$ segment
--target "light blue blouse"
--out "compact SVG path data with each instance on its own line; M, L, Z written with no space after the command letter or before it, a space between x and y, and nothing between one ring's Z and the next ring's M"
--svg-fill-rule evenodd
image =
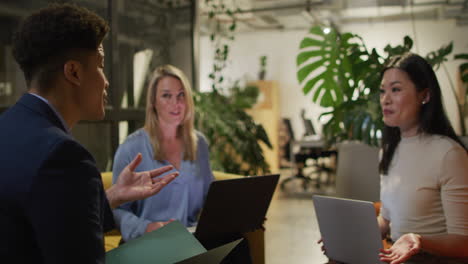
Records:
M206 140L202 134L197 132L198 143L197 154L197 159L193 161L182 160L178 177L165 187L158 194L143 200L126 203L113 210L116 223L120 230L125 241L133 239L143 235L148 224L152 222L163 221L174 219L181 221L185 226L195 226L198 214L202 207L210 184L214 178L210 167L208 146ZM140 129L128 136L123 144L119 146L114 159L113 172L113 182L115 183L122 170L129 164L138 153L142 153L143 160L135 171L145 171L161 167L170 164L166 161L160 162L153 159L153 150L148 135L145 130Z

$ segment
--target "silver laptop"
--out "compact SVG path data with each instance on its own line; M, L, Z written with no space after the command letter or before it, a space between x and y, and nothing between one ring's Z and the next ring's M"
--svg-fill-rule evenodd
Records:
M369 264L384 263L379 260L379 253L383 245L374 207L372 202L346 199L324 196L314 195L313 200L318 223L326 253L329 259L348 264Z

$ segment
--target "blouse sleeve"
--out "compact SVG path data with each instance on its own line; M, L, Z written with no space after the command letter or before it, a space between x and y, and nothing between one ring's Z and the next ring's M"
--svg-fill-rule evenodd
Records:
M151 221L145 219L137 216L134 212L134 209L137 205L137 201L126 203L113 210L115 222L119 228L122 235L123 240L126 241L136 238L144 234L147 226ZM114 158L113 171L113 183L116 182L120 174L123 170L133 159L138 153L137 151L131 151L134 149L138 149L134 146L136 141L132 141L127 141L120 145L118 149Z
M440 183L441 187L441 195L442 203L446 219L447 231L448 234L468 235L468 156L465 149L460 147L456 147L447 152L443 159Z

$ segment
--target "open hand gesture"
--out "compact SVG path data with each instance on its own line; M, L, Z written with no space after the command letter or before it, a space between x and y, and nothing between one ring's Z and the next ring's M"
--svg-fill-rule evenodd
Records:
M130 164L126 166L119 176L117 181L115 184L115 197L118 204L136 200L140 200L156 194L165 186L178 176L178 172L175 172L168 174L163 177L157 177L162 174L173 169L173 166L169 165L153 170L141 172L133 172L142 160L142 155L139 153Z
M421 237L416 234L410 233L402 236L393 244L391 248L387 249L382 249L379 255L381 261L389 262L391 264L397 264L402 263L407 260L412 256L418 253L421 249Z

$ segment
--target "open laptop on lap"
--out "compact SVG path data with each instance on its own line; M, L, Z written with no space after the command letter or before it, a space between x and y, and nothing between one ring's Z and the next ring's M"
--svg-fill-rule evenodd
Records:
M195 237L208 249L210 249L235 240L241 238L243 233L255 230L261 228L274 192L279 178L279 173L274 175L256 176L216 181L212 182L209 189L204 206L194 233Z
M346 199L316 195L314 195L313 200L319 227L323 241L327 256L332 260L348 264L371 264L384 263L379 260L379 251L383 246L381 235L379 230L374 206L372 202Z

